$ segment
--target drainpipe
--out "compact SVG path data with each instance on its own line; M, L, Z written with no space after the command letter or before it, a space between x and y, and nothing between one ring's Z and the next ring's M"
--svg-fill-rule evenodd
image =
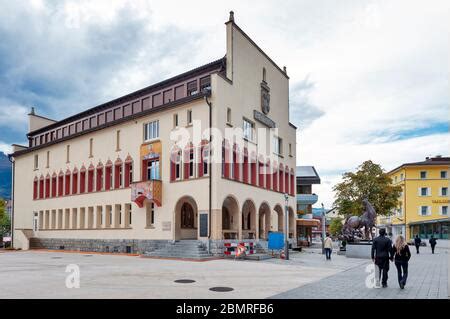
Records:
M209 177L208 175L209 183L209 207L208 228L208 243L207 248L209 254L210 252L211 229L212 202L212 167L211 163L212 163L211 157L212 137L211 131L212 127L212 104L213 103L208 100L208 93L206 90L204 98L209 108L209 142L208 153L209 151L208 158L208 169Z
M11 199L12 203L11 210L11 248L14 247L14 208L15 202L14 198L15 178L15 161L14 161L12 156L10 155L8 155L8 159L12 164L12 186Z

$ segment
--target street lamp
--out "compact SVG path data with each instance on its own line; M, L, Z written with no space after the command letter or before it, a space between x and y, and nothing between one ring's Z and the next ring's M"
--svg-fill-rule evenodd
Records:
M289 244L288 239L289 241L288 230L289 230L288 223L288 213L289 215L288 208L288 204L289 196L286 192L284 195L285 199L285 229L284 233L285 245L285 260L289 260Z

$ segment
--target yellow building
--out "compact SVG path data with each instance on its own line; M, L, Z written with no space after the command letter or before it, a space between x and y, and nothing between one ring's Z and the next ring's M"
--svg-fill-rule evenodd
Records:
M403 234L408 239L412 238L418 235L422 238L428 238L432 235L440 239L448 239L449 217L448 218L449 196L449 173L450 157L445 157L438 156L431 158L426 158L424 162L406 163L389 172L393 185L398 185L402 187L402 192L399 199L399 206L393 211L391 216L379 219L379 223L380 227L386 227L388 233L391 233L393 237Z

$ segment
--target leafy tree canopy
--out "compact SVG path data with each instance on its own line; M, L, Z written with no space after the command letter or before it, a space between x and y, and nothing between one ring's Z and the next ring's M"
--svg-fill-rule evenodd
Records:
M367 198L374 208L378 215L389 215L391 210L397 207L398 203L398 199L402 190L400 186L395 186L391 185L391 178L384 171L380 165L368 160L363 163L358 167L356 172L347 172L343 174L342 181L333 187L333 191L335 191L335 200L334 205L338 207L340 213L346 216L355 215L360 216L363 212L362 199Z

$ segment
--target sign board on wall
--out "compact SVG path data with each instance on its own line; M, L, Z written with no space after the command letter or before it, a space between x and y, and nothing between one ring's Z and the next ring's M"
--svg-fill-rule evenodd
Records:
M200 212L199 217L200 217L199 226L200 226L199 231L199 236L202 237L207 237L208 235L208 213L202 212Z

